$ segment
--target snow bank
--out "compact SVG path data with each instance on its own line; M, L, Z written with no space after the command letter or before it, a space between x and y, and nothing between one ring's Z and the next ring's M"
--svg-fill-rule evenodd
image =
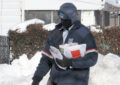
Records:
M41 56L41 52L37 52L34 57L30 60L29 61L27 57L24 53L22 56L21 55L19 59L15 59L12 63L11 65L3 64L0 65L0 85L31 85L32 79L32 77L40 60ZM44 85L45 84L44 81L46 80L46 76L41 83L40 85Z
M108 54L104 56L103 55L99 55L99 58L97 64L93 67L91 68L90 77L90 81L89 85L119 85L120 83L120 75L119 77L120 73L120 57L111 53Z
M56 24L55 23L52 23L45 25L42 27L46 30L50 31L54 29Z
M41 24L39 23L43 24L46 23L42 20L38 19L33 19L25 21L24 22L17 25L9 29L14 30L18 29L17 32L22 33L20 32L25 32L26 31L26 27L31 24Z
M21 55L19 59L15 59L12 63L12 65L5 64L1 64L0 67L0 85L31 85L32 79L32 77L37 66L40 60L41 56L41 52L37 52L31 60L28 60L27 56L24 53L22 56ZM99 55L97 64L93 67L91 67L90 76L90 78L89 85L119 85L120 83L120 75L119 77L120 73L120 57L111 53L108 54L104 56L100 54ZM49 75L48 73L41 82L40 85L46 85Z

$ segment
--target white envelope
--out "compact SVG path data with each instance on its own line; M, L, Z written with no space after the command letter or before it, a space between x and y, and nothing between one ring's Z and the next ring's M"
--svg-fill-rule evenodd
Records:
M60 51L58 51L60 50L52 46L50 46L50 51L54 58L55 60L56 58L62 60L63 58L63 57Z

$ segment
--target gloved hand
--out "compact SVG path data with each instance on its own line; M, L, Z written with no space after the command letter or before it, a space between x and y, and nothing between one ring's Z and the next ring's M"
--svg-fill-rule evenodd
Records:
M39 85L39 82L34 81L33 80L32 85Z
M66 69L66 68L71 66L72 64L72 59L67 57L59 51L60 50L52 46L50 47L50 51L53 56L56 63L58 67L62 69Z
M55 59L56 63L57 64L59 68L65 69L71 66L72 66L72 59L70 59L66 57L62 54L63 58L63 60L61 60L57 58Z

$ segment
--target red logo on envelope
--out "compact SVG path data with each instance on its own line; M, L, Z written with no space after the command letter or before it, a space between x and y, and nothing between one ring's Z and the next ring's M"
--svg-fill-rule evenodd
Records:
M71 51L72 57L75 58L81 58L81 55L80 50L73 50L75 51Z

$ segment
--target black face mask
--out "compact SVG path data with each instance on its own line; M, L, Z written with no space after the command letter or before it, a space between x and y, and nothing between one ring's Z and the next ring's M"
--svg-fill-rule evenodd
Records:
M61 22L63 26L67 29L72 25L72 23L70 19L61 19Z

